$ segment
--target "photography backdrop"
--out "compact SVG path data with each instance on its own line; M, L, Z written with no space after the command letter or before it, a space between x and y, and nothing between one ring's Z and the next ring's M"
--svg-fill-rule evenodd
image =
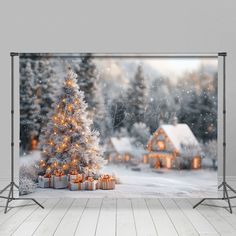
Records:
M195 2L183 1L179 2L167 1L151 1L148 5L144 2L128 1L113 3L104 0L93 4L93 8L89 2L63 3L57 3L57 11L55 11L55 4L44 1L35 3L25 0L20 2L2 1L0 10L1 38L1 70L2 76L1 97L0 102L2 110L1 121L1 145L2 151L1 160L0 183L2 187L8 184L10 177L10 114L9 110L10 104L10 62L9 51L16 51L40 52L44 51L71 52L77 51L104 52L146 52L170 53L189 52L215 52L224 51L228 52L227 61L227 92L226 96L227 102L227 174L229 182L235 186L235 157L236 148L234 144L236 115L235 108L235 82L234 77L236 54L236 49L235 45L236 33L232 26L236 24L236 17L234 13L234 1L228 1L224 3L220 1L206 1ZM222 156L222 139L219 135L220 152L218 156ZM18 175L18 166L16 165L16 176ZM219 122L222 123L221 114ZM17 149L16 158L19 153ZM218 165L222 167L222 162Z
M121 197L216 197L217 189L217 143L218 79L218 54L206 56L162 55L152 55L136 54L131 55L87 54L45 54L21 53L19 62L20 126L20 195L30 194L35 197L53 197L55 193L66 196L70 195L68 189L78 191L71 196L81 197L86 194L90 197L104 196Z

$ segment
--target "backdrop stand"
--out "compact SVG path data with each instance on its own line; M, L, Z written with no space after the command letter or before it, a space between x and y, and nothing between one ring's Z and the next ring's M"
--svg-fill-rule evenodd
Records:
M218 53L218 56L222 56L223 58L223 179L222 183L218 186L218 189L222 189L223 191L223 195L222 197L214 198L204 198L195 205L192 207L195 208L201 204L206 200L227 200L230 213L232 214L232 209L230 199L235 198L236 198L236 196L229 196L229 191L231 191L236 194L236 190L233 189L226 181L226 58L227 54L226 52L225 52ZM210 205L213 206L218 207L215 205Z
M0 195L9 189L9 192L7 197L3 196L0 196L0 198L2 198L7 199L4 213L8 213L7 212L9 205L10 202L16 200L31 200L42 208L44 208L41 204L34 199L32 198L19 198L14 197L14 189L15 187L18 191L19 190L19 186L14 182L14 56L19 56L19 54L17 53L12 53L14 52L10 53L11 59L11 181L1 192L0 190Z

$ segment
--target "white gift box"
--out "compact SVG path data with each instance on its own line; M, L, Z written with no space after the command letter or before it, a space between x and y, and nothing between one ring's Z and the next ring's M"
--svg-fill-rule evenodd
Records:
M71 191L84 190L86 189L86 185L85 182L81 182L75 183L73 181L69 183L69 188Z
M79 174L74 175L70 174L68 174L68 181L71 181L77 179L78 175Z
M111 190L115 189L115 180L112 180L111 179L104 181L103 179L101 182L101 189L106 190Z
M39 176L38 179L38 187L43 188L48 188L53 187L53 182L51 177L49 178L43 176Z
M100 177L97 181L96 179L96 189L101 189L102 185L101 187L101 182Z
M58 189L67 188L68 186L68 179L66 175L58 176L53 175L52 177L53 181L53 188Z
M86 185L86 190L91 190L92 191L96 190L97 182L96 180L91 181L87 180L85 181Z

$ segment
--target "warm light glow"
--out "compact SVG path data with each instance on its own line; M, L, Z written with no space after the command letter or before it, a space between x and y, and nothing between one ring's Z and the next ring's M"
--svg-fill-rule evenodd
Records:
M64 148L67 146L64 142L62 145L63 149Z
M166 157L166 168L170 169L172 166L172 159L170 157Z
M50 141L49 143L52 147L54 145L53 141Z
M72 86L73 85L73 81L71 79L67 79L69 80L66 80L66 85L68 86Z
M195 169L199 169L201 166L201 161L200 157L194 157L192 161L192 168Z
M145 164L149 163L148 162L148 155L144 155L143 158L144 165Z
M67 111L72 111L73 106L71 105L73 104L69 104L67 108L69 110Z
M125 156L125 160L127 163L130 159L130 157L127 153Z
M164 150L165 149L165 145L164 141L157 141L157 145L159 150Z

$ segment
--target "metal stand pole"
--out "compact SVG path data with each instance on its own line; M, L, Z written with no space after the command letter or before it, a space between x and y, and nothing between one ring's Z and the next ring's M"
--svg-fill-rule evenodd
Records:
M218 53L218 56L222 56L223 58L223 179L222 183L218 186L218 190L222 188L223 192L223 194L222 198L204 198L199 202L195 205L192 207L195 208L201 204L206 200L227 200L230 213L232 214L232 209L230 199L235 198L236 198L236 196L229 196L228 191L230 190L234 193L236 194L236 190L233 189L226 181L226 59L227 53L225 52L221 52L223 53Z
M4 189L0 191L0 195L9 189L9 192L7 197L3 196L0 196L0 198L8 199L7 200L5 207L5 209L4 213L7 213L8 209L9 203L14 200L31 200L41 207L42 208L44 208L41 204L34 199L32 198L15 198L14 195L14 187L19 190L19 186L14 182L14 56L18 56L20 54L16 53L10 53L11 59L11 181Z

